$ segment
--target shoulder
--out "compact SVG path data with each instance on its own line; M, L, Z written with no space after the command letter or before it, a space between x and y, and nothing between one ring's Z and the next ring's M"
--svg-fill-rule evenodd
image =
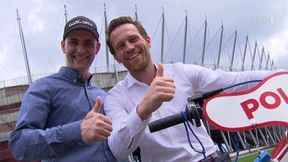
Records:
M52 81L51 76L48 76L41 78L34 81L30 86L31 88L40 87L44 87L42 86L46 87L52 84Z
M117 93L122 91L126 89L127 87L128 89L127 82L128 82L126 77L125 79L118 82L117 83L117 84L113 86L115 87L113 87L108 91L108 95L111 94Z
M201 66L193 64L184 64L180 62L178 62L176 63L164 64L164 67L168 68L179 69L188 69L199 70L208 69Z
M192 64L184 64L180 62L178 63L164 64L164 70L165 68L167 72L171 72L179 74L190 75L197 75L203 71L211 71L211 70L198 65Z
M118 82L117 83L114 87L110 89L107 93L106 99L109 100L116 100L120 99L120 100L124 101L127 95L126 96L128 89L129 91L129 87L130 87L134 84L132 83L131 82L131 78L129 78L128 74L124 79Z
M52 89L56 86L60 84L56 83L60 81L58 80L57 82L57 76L58 75L55 74L51 75L38 79L31 84L28 89L28 91L48 91Z

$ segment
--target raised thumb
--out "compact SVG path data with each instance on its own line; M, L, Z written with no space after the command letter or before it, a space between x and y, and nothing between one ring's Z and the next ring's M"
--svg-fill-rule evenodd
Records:
M158 64L158 67L156 72L156 76L158 76L162 77L164 72L164 69L163 64Z
M96 113L99 113L102 106L102 100L100 96L97 96L95 105L94 106L92 110L90 110Z

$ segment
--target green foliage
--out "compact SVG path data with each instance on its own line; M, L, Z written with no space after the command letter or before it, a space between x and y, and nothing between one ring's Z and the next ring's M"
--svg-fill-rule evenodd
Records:
M253 162L259 154L259 152L253 152L247 155L245 155L239 158L238 162ZM274 148L269 148L271 149L264 150L266 151L270 154ZM233 157L232 161L236 160L234 158Z

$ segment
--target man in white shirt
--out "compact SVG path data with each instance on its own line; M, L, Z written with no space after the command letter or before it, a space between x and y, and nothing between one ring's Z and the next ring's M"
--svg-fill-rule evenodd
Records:
M139 146L141 150L141 159L145 162L170 162L174 161L181 162L196 162L205 160L205 157L211 160L217 149L214 143L208 134L206 129L203 125L199 127L191 126L200 142L194 136L190 136L192 147L190 146L186 136L185 127L181 124L153 133L151 133L147 127L148 123L185 110L188 97L193 95L197 91L208 91L249 80L262 79L270 73L266 71L237 72L227 72L220 70L213 71L204 67L188 64L177 63L175 64L156 64L152 61L151 56L150 49L152 45L150 38L140 22L132 20L130 17L123 16L115 19L110 22L108 29L107 41L110 51L116 60L124 65L129 72L126 78L109 91L105 101L105 110L108 117L112 119L113 125L113 130L109 140L110 147L114 155L120 160L125 159Z

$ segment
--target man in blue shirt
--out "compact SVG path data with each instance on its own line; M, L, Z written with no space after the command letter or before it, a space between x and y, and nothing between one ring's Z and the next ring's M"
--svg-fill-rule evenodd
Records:
M89 68L100 48L99 37L96 24L87 17L79 16L72 19L65 25L63 37L61 44L62 50L66 57L66 66L61 67L58 73L45 77L34 82L29 88L23 98L15 130L11 132L9 143L10 150L16 159L21 160L63 161L71 162L90 161L112 162L116 161L107 144L107 138L112 130L112 123L110 119L103 115L102 100L107 94L98 87L92 86L90 81L92 76L89 72Z

